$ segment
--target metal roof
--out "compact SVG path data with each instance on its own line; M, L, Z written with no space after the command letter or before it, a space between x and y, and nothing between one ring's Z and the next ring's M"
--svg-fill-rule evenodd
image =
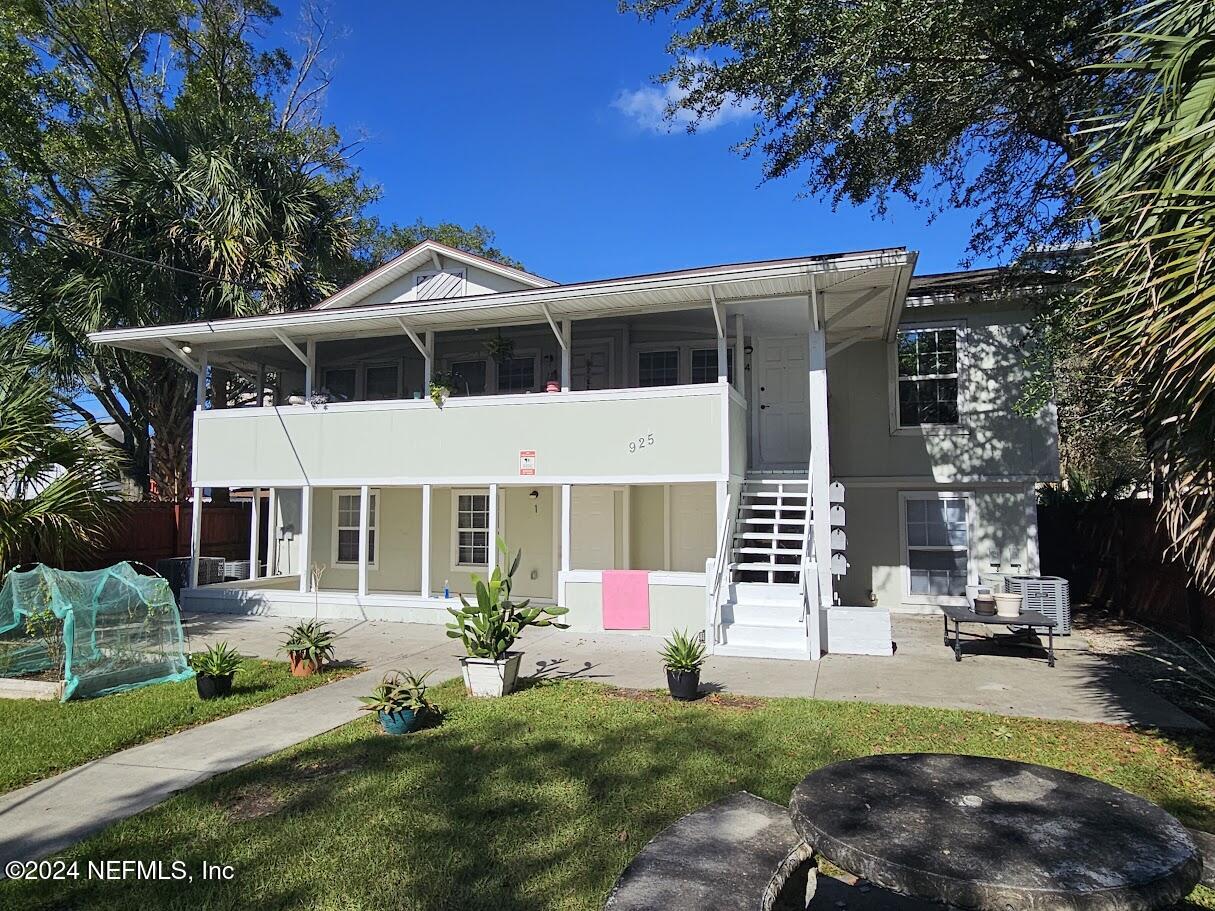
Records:
M585 319L709 307L711 293L722 306L760 306L763 302L809 295L812 287L818 292L829 330L836 333L866 332L888 337L897 321L915 263L915 254L901 247L868 251L725 265L446 299L338 307L168 325L109 329L89 334L94 343L171 357L170 347L188 345L212 350L251 347L273 340L280 332L294 341L401 333L405 327L418 332L541 323L549 319Z

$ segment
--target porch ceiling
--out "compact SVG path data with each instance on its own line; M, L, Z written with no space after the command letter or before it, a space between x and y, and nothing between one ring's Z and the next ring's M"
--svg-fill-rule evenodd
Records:
M277 346L276 331L297 342L359 336L402 334L404 325L417 332L542 323L548 318L576 320L710 307L710 288L720 306L761 319L766 309L787 308L791 298L804 303L813 290L817 293L830 335L889 335L898 318L915 263L915 253L900 248L789 260L731 265L450 299L300 311L244 318L101 331L89 335L93 342L168 357L166 342L214 350Z

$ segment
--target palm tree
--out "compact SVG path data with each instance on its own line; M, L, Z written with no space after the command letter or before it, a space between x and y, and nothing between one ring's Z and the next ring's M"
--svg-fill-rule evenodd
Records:
M86 553L103 540L121 506L117 493L119 461L117 449L84 428L72 429L62 425L66 413L56 400L48 383L19 370L0 370L0 575L31 556L60 563L69 555Z
M1139 83L1138 103L1128 111L1092 117L1088 133L1094 140L1078 187L1101 231L1091 262L1083 303L1089 336L1097 356L1109 375L1133 389L1124 418L1142 429L1151 454L1164 473L1163 518L1178 553L1199 582L1215 591L1215 157L1215 5L1206 0L1147 0L1117 24L1109 61L1098 75Z

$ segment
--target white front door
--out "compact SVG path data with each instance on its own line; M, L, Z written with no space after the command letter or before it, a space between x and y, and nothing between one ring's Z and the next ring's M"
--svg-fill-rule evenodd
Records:
M757 378L755 392L758 408L758 462L763 467L807 466L810 449L810 432L808 368L808 342L805 336L763 337L756 340L757 369L753 370Z

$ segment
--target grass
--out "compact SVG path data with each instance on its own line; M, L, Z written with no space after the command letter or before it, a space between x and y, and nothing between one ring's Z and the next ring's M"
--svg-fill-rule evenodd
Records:
M205 701L199 700L194 679L148 686L123 693L64 703L33 700L0 700L0 794L125 748L301 692L353 672L346 669L330 670L319 676L293 678L286 663L246 658L235 678L232 694L227 698Z
M1037 762L1097 777L1147 797L1195 827L1215 828L1215 779L1210 740L1179 740L1114 727L1008 718L970 712L794 699L709 698L686 706L656 694L615 691L580 681L536 684L504 700L467 700L453 682L431 690L447 714L440 725L400 739L382 735L369 717L186 791L160 806L117 825L61 856L85 862L124 859L184 861L193 882L122 881L12 882L0 885L0 903L22 908L305 909L320 911L457 909L598 911L619 872L652 835L685 813L741 788L784 804L799 778L824 763L873 753L923 750L987 754ZM201 881L201 863L232 865L233 880ZM1189 906L1215 907L1202 892Z

